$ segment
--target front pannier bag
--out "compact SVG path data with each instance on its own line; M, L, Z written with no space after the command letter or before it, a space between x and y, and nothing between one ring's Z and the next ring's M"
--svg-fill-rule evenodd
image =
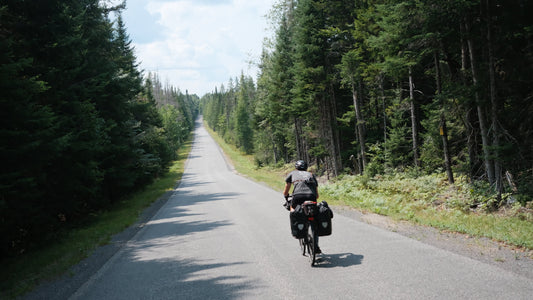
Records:
M318 235L321 236L326 236L331 235L332 231L332 223L331 219L333 218L333 213L326 202L322 200L322 202L318 204L318 213L316 217L317 219L317 227Z
M294 210L289 214L290 218L291 232L293 237L298 239L303 238L306 236L308 230L307 225L307 218L301 206L302 205L297 205Z

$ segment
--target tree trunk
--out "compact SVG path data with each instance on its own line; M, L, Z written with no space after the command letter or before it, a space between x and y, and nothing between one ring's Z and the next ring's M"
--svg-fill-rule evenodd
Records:
M339 135L337 129L337 117L336 102L335 89L333 85L333 81L325 79L327 83L326 88L322 94L322 100L324 103L324 111L322 112L324 120L325 127L323 127L325 137L328 142L327 145L331 171L333 172L333 176L337 177L340 173L342 169L342 164L340 152L340 146ZM326 54L325 63L325 70L326 74L334 74L334 69L333 64L331 63Z
M366 151L365 126L365 122L362 116L360 102L358 92L354 85L352 85L352 94L355 113L356 119L356 133L360 146L359 152L361 160L361 166L362 164L361 170L363 173L366 168L367 164Z
M274 135L272 132L272 126L270 126L270 131L269 135L272 146L272 149L274 157L274 163L277 164L279 159L278 156L278 151L277 146Z
M460 36L461 50L461 70L464 72L466 70L468 63L467 64L468 58L468 46L466 45L465 38L464 38L466 34L465 22L464 21L460 23L460 30L461 38Z
M330 84L331 92L331 99L330 103L331 109L330 123L334 149L335 160L334 160L337 171L337 177L342 170L342 163L340 145L340 140L338 128L337 123L337 111L336 96L334 92L335 91L334 87Z
M295 135L296 145L297 155L297 159L302 159L308 162L309 164L309 157L307 149L307 145L303 131L302 120L296 116L295 121Z
M469 175L471 179L475 177L476 166L478 163L478 158L477 160L478 155L476 149L476 134L474 126L475 112L468 106L466 113L466 117L465 123L468 152L469 154Z
M494 58L492 36L490 5L491 0L486 0L487 35L489 67L491 110L491 116L493 135L493 142L492 146L495 152L494 155L494 178L495 188L498 195L498 200L501 200L501 196L503 187L502 173L499 150L500 142L500 132L501 132L498 119L498 111L499 109L496 86L496 82L494 66Z
M479 85L479 79L478 75L475 61L476 61L474 45L469 28L468 20L465 24L465 28L468 35L467 42L469 50L470 62L471 65L472 79L475 90L475 97L482 141L484 157L484 161L486 174L490 184L493 184L495 179L494 173L494 169L492 163L490 159L490 152L489 148L490 146L488 136L488 130L486 124L485 117L485 113L482 107L479 93L478 89Z
M385 95L383 83L383 73L380 73L379 83L380 97L382 101L383 112L383 135L384 139L383 141L384 145L386 144L387 140L387 119L386 110ZM386 150L385 148L385 152L386 154Z
M417 121L416 108L414 94L414 86L411 66L409 66L409 80L410 102L411 119L412 131L412 146L414 162L415 166L419 167L418 144L418 130Z
M454 183L453 171L452 171L450 155L449 156L448 137L447 128L445 114L444 100L441 99L441 109L440 130L440 134L442 138L444 157L445 166L448 178L449 183L452 184ZM442 91L441 83L440 64L437 51L435 51L434 56L436 76L437 92L439 96Z
M475 139L474 122L474 113L470 104L467 104L464 123L465 123L466 134L468 151L469 157L469 175L470 179L474 178L475 174L475 168L477 160L477 155ZM460 77L462 82L465 86L467 85L466 76L466 71L468 63L468 46L465 40L466 31L465 24L464 20L460 22L461 60L461 68Z
M332 122L332 115L331 102L326 92L320 96L320 128L320 135L325 143L327 152L326 163L326 167L328 175L328 180L330 174L334 177L338 176L339 172L336 149L335 150L336 142L334 138Z
M281 138L282 142L279 144L281 144L282 152L282 156L285 163L289 162L288 147L287 149L286 143L287 145L286 141L287 141L285 136L282 135Z

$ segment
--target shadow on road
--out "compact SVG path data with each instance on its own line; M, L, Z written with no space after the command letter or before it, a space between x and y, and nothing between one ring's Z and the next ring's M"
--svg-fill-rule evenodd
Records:
M116 271L114 278L118 278L119 284L114 286L124 286L128 289L119 298L126 295L147 296L145 289L149 287L150 293L160 299L207 299L215 297L219 299L233 299L242 297L242 293L246 293L257 289L260 284L241 276L225 272L246 263L238 260L223 262L214 260L216 253L209 258L202 260L188 256L191 251L183 251L190 247L200 247L198 251L208 248L214 249L221 246L212 243L209 237L217 235L216 230L222 227L232 225L231 220L215 215L207 216L197 209L191 210L191 206L235 198L238 193L196 193L192 190L181 189L178 193L173 195L167 204L171 206L161 213L155 216L144 225L145 229L140 240L131 240L126 246L126 250L123 259L129 262ZM102 295L95 291L90 291L90 298L106 296L107 287L102 290ZM138 278L143 278L141 283Z
M189 207L200 203L231 199L240 194L236 193L222 193L200 194L195 194L185 191L180 191L175 198L168 199L171 206L167 208L163 214L156 215L144 225L145 229L144 237L143 241L136 241L135 245L144 245L147 247L152 247L157 246L157 239L183 239L191 234L213 230L219 227L231 225L232 223L227 219L221 219L215 220L204 217L203 213L196 212L192 213Z
M358 255L351 253L341 253L339 254L323 254L317 258L319 258L318 263L315 264L316 267L325 268L344 267L348 267L362 264L364 256L362 255Z
M98 289L92 289L89 294L80 298L85 299L184 299L234 299L243 297L242 293L258 288L258 283L234 274L219 274L225 269L235 267L243 263L212 263L190 259L173 259L142 261L135 261L115 272L115 276L120 279L112 283L100 282ZM139 281L140 276L143 280Z

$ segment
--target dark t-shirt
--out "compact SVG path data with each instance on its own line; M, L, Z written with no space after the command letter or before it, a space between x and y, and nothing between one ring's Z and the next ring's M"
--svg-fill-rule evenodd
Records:
M311 173L306 171L294 170L286 176L285 182L294 184L293 195L308 195L313 194L311 195L317 196L317 189L318 183L315 176Z

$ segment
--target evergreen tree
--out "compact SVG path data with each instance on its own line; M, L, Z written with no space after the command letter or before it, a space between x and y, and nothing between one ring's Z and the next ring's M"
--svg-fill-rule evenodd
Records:
M294 111L291 110L292 93L294 78L292 70L293 66L293 56L291 24L291 6L287 6L281 13L279 27L277 31L274 49L270 55L265 48L261 65L261 75L258 81L258 92L257 107L255 114L257 119L258 127L256 142L256 159L261 162L274 163L282 162L287 163L294 155L288 145L294 141L294 137L292 127L295 123L294 118Z
M234 126L237 146L241 149L247 154L251 154L253 150L253 133L251 124L250 113L250 99L248 93L248 88L243 75L241 75L241 81L240 87L237 98L237 105L234 120L235 124Z
M6 1L0 8L0 50L0 73L2 127L0 136L3 145L0 150L4 166L0 190L1 256L16 255L56 235L61 227L81 221L93 211L102 209L145 184L160 173L174 157L175 145L166 140L164 125L148 90L143 94L142 79L120 14L115 23L108 17L111 11L120 12L121 7L104 7L99 0L67 1L46 0L33 3L26 1ZM184 102L182 109L187 111L187 129L192 129L190 123L196 112L192 98Z
M257 93L248 93L248 100L253 111L247 110L253 129L256 162L260 165L301 158L318 165L318 169L333 177L357 155L361 159L353 168L365 167L367 151L370 158L370 174L414 166L428 172L446 170L449 182L453 183L455 173L466 173L474 180L488 180L499 194L505 187L502 180L504 175L521 174L519 188L514 190L532 194L529 188L533 176L526 175L532 164L531 151L530 92L532 58L530 46L532 22L525 12L532 5L526 1L472 0L435 1L406 0L402 1L376 0L354 1L332 0L285 0L275 7L273 21L276 25L274 40L265 47L261 62ZM241 81L231 81L227 90L216 92L203 99L203 109L207 122L228 141L238 143L241 125L235 121L246 115L242 106Z

